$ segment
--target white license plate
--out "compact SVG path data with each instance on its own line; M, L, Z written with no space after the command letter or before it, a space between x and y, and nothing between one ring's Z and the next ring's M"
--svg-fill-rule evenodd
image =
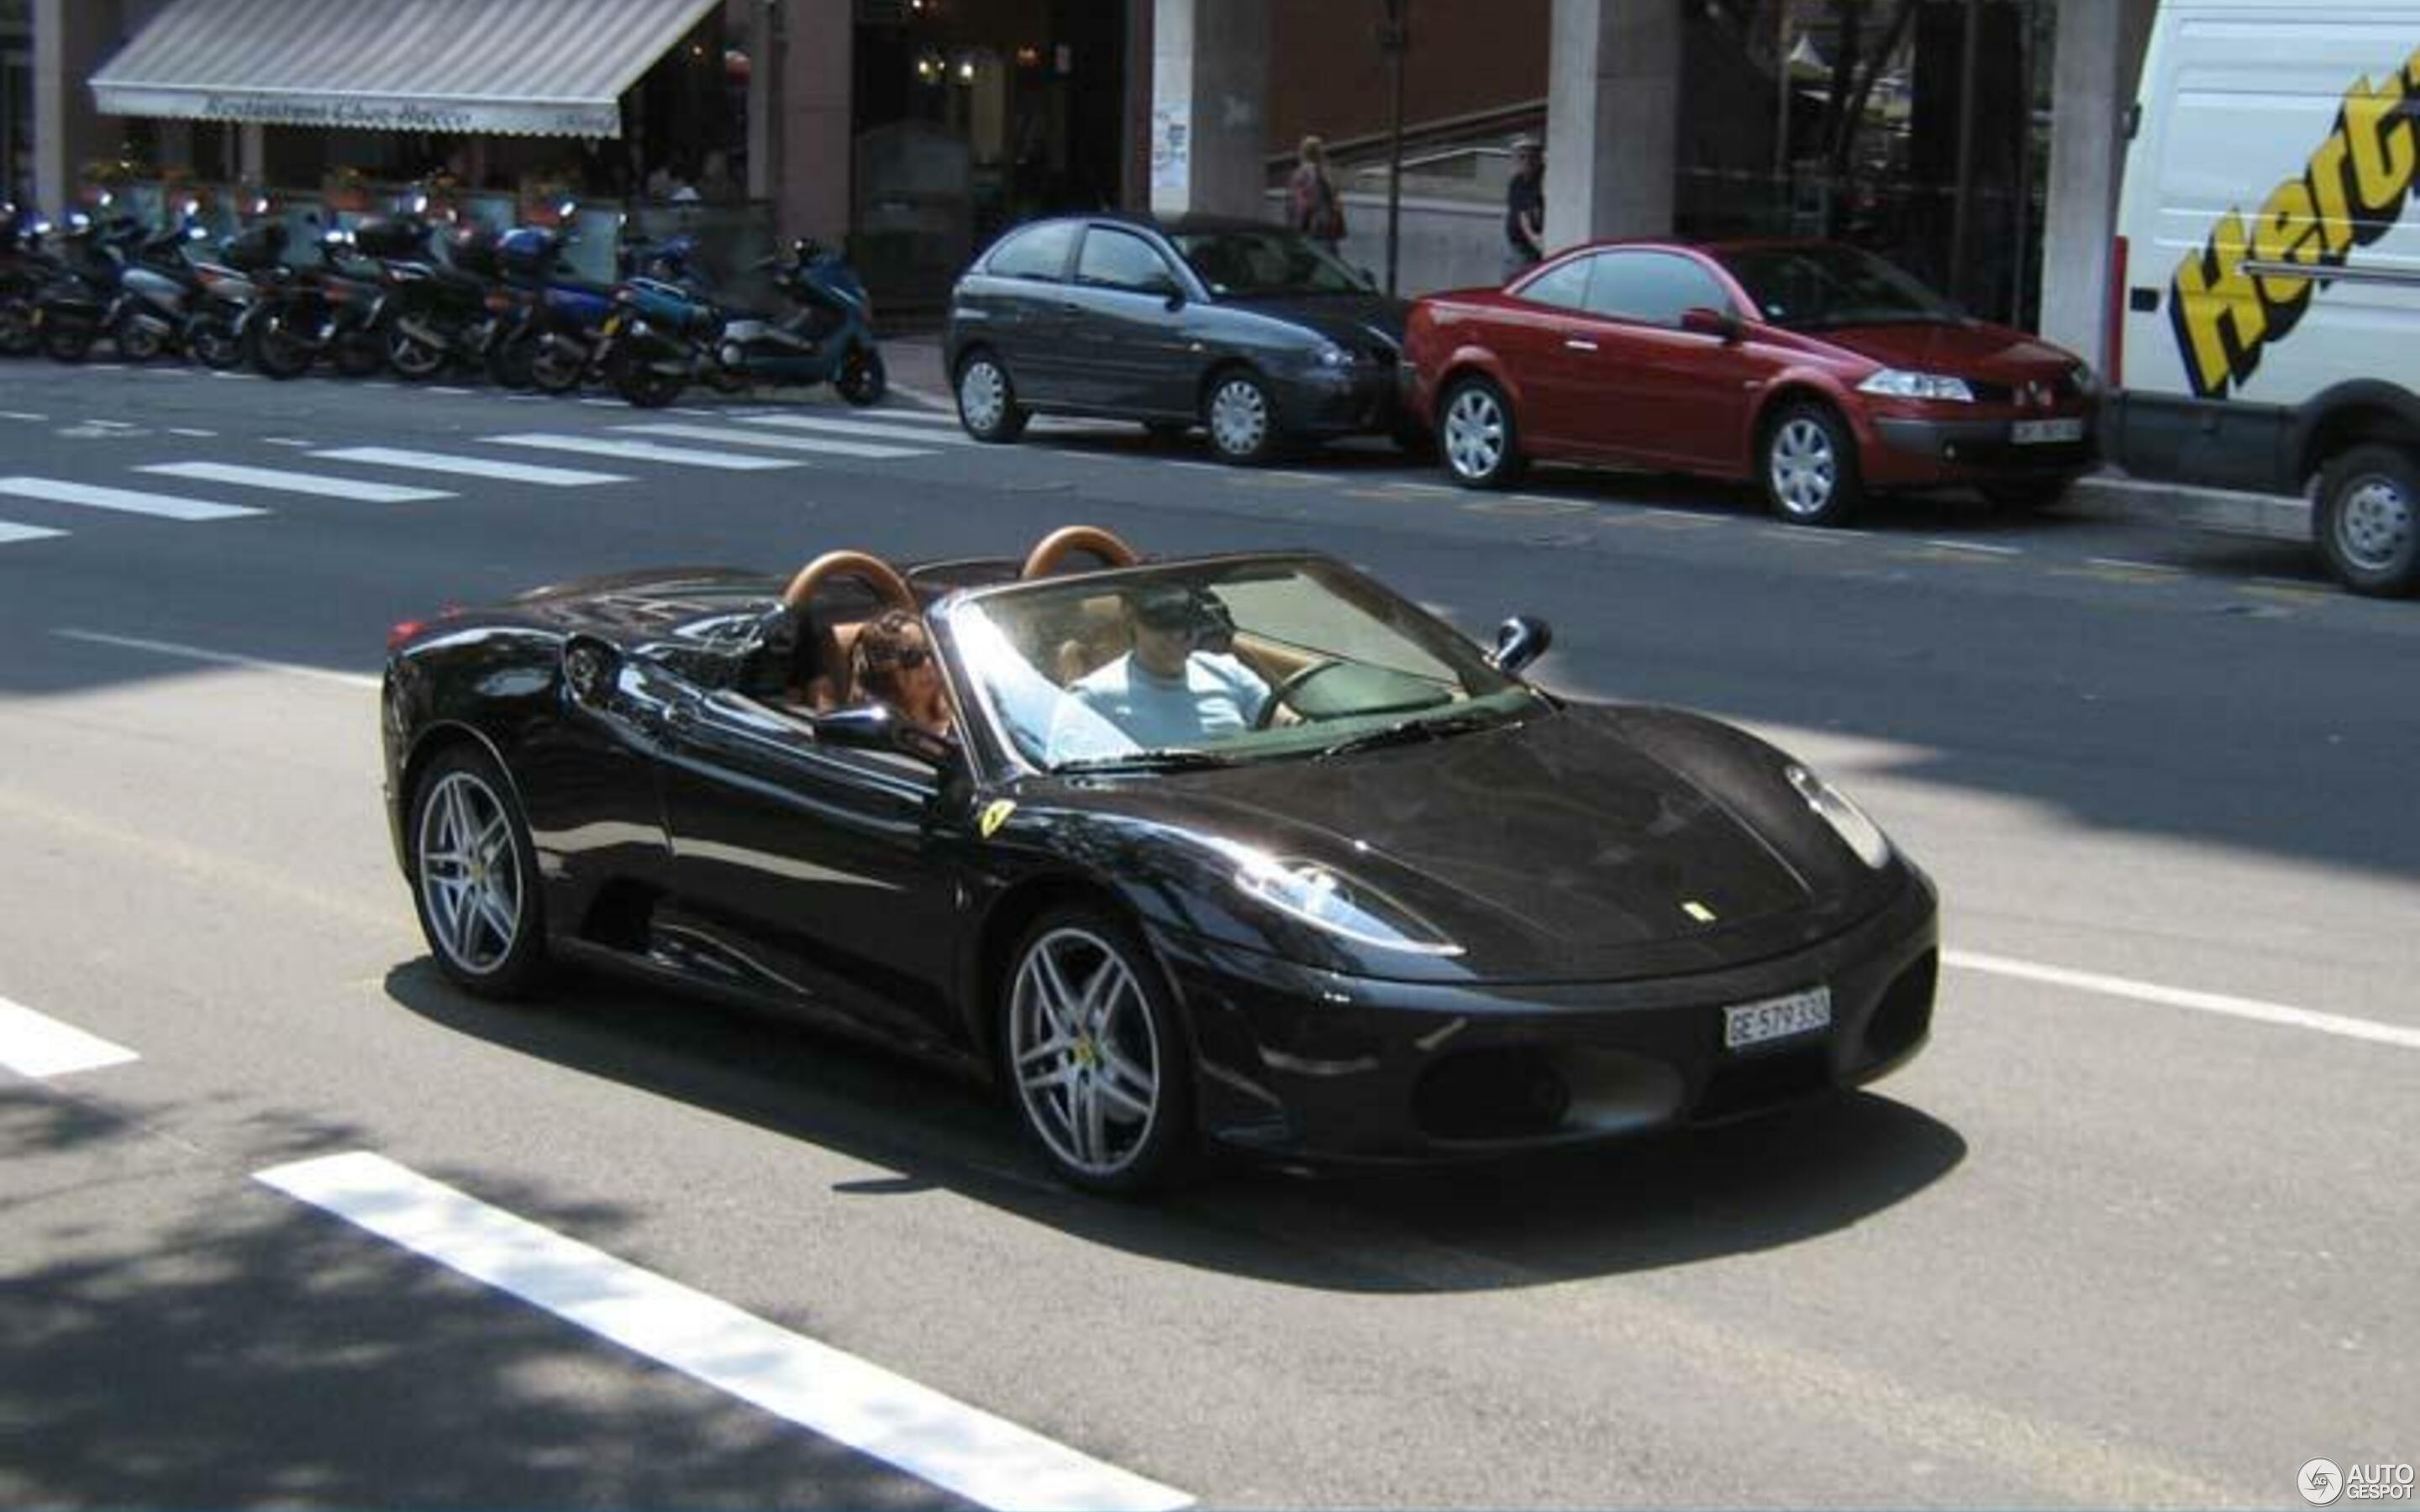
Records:
M2011 442L2020 445L2081 441L2085 433L2085 421L2079 417L2049 420L2014 422L2011 425Z
M1828 986L1820 986L1801 992L1725 1009L1725 1046L1730 1050L1827 1028L1831 1022L1831 1000Z

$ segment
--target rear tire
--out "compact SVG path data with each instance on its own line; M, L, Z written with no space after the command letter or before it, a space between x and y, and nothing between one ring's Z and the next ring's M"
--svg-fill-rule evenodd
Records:
M958 372L955 393L961 426L976 440L991 443L1013 442L1022 435L1030 419L1030 413L1016 402L1014 385L1005 367L987 350L979 349L963 360Z
M586 351L566 340L540 337L531 347L529 365L530 381L540 391L558 395L572 393L582 386L588 365Z
M1854 517L1862 501L1862 486L1854 436L1836 411L1819 402L1800 401L1787 405L1767 428L1760 453L1761 472L1769 503L1776 517L1789 523L1819 527L1844 525Z
M1518 427L1504 392L1489 378L1475 376L1460 379L1448 389L1439 409L1437 454L1450 479L1465 487L1492 489L1512 486L1525 470Z
M415 382L437 377L444 368L448 357L445 349L397 329L389 334L386 356L389 367L401 378Z
M82 320L67 321L46 320L41 330L40 339L41 350L55 362L81 363L86 360L96 337L94 328Z
M644 409L660 409L672 405L685 391L687 379L680 375L663 372L654 363L641 359L616 360L613 385L616 393L633 407Z
M222 316L200 317L188 328L186 345L196 360L213 371L232 370L241 364L244 356L242 345L230 322Z
M111 335L119 361L136 364L147 363L160 356L165 347L164 338L135 316L128 315L121 317Z
M271 379L286 380L301 377L310 369L316 355L311 347L293 335L287 327L287 316L271 315L262 317L250 333L250 353L254 368Z
M887 393L887 372L878 349L861 346L845 358L842 369L833 381L834 389L845 402L856 408L868 408L879 403Z
M2317 515L2317 539L2330 571L2352 592L2368 596L2406 596L2420 589L2420 456L2400 446L2374 443L2356 446L2331 459L2321 475Z
M508 779L483 749L465 744L438 755L415 786L407 825L415 906L434 960L449 980L479 995L502 1000L528 995L548 966L540 876L533 844Z

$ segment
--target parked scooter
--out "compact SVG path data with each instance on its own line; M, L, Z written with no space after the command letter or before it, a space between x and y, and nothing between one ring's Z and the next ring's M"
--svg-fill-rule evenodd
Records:
M182 336L185 348L209 368L229 371L244 362L245 343L241 332L248 312L290 273L282 262L289 236L282 222L263 220L222 242L218 260L194 259L194 271L199 285ZM265 199L252 205L254 215L265 214L270 207Z
M752 385L806 386L828 381L848 404L862 407L878 403L887 391L887 374L873 333L871 302L856 272L844 256L809 239L795 240L786 259L777 255L755 264L757 269L779 268L779 287L795 302L793 312L779 318L758 314L733 316L712 349L706 376L717 387L733 393Z
M393 282L386 322L387 363L399 376L415 380L434 378L456 363L484 363L495 337L500 311L513 309L509 301L497 301L496 235L481 225L462 226L451 237L447 261L426 258L391 263L388 271Z
M37 296L35 316L42 349L57 362L81 363L114 317L127 256L145 237L144 227L130 215L118 214L101 224L80 210L70 214L66 231L60 236L58 264ZM104 195L102 208L111 203Z
M566 239L547 228L524 226L506 233L499 243L499 260L509 285L524 297L515 318L501 332L490 353L490 375L507 388L534 386L558 394L575 390L587 375L605 338L602 331L614 309L613 287L571 277L561 267Z
M38 294L57 270L57 258L43 244L53 226L30 207L0 202L0 357L26 357L39 350L39 333L35 315Z
M304 269L267 289L240 319L239 331L255 368L266 377L282 380L302 376L322 357L330 358L345 377L364 377L384 366L383 341L377 329L384 289L377 265L355 258L352 233L332 228L318 238L319 266Z
M184 334L203 283L185 255L190 247L208 239L208 229L198 222L198 204L187 200L178 222L138 243L121 271L116 296L102 321L121 361L139 363L182 349Z

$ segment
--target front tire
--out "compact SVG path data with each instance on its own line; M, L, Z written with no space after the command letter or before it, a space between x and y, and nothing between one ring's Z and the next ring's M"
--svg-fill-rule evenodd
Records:
M1174 1180L1193 1148L1193 1097L1189 1051L1172 995L1149 951L1130 927L1098 908L1070 907L1048 912L1029 930L1014 953L1011 973L1001 985L1004 1072L1024 1135L1063 1180L1081 1190L1108 1196L1139 1196Z
M86 360L96 337L95 329L83 320L59 321L54 318L44 321L41 332L41 349L53 360L63 363L81 363Z
M312 366L316 354L311 346L292 334L284 315L271 315L262 317L251 332L251 355L254 367L264 376L273 379L286 380L302 377Z
M1492 489L1508 486L1517 480L1524 467L1517 425L1503 392L1489 378L1474 377L1459 380L1446 392L1436 446L1448 476L1465 487Z
M879 352L869 347L860 347L845 358L841 371L834 381L834 389L846 403L857 408L869 408L880 402L887 393L887 371Z
M986 349L970 355L960 366L956 387L957 409L962 428L976 440L993 443L1012 442L1023 434L1031 414L1016 401L1015 389L1005 367Z
M1234 370L1215 379L1203 404L1203 424L1215 454L1222 460L1234 465L1257 466L1274 459L1282 449L1284 439L1279 425L1277 407L1267 384L1254 373Z
M1837 412L1820 403L1801 402L1787 406L1767 429L1761 452L1761 471L1770 506L1776 517L1789 523L1817 527L1843 525L1854 517L1862 500L1862 486L1854 437Z
M112 334L114 347L120 361L134 364L147 364L162 354L165 347L164 338L136 316L130 314L121 317Z
M503 1000L525 995L536 983L547 965L542 903L535 849L508 782L493 761L476 748L462 746L438 756L414 789L409 825L415 905L435 962L449 980L475 995Z
M220 316L206 316L196 319L188 329L185 339L188 348L204 366L214 371L228 371L240 366L243 360L243 348L231 321Z
M584 347L564 336L540 337L532 347L528 370L531 381L539 390L550 394L560 395L574 392L581 386L587 371L589 355Z
M2420 458L2407 449L2386 444L2366 444L2350 449L2330 461L2321 475L2317 521L2317 539L2331 572L2354 593L2369 596L2405 596L2420 589Z

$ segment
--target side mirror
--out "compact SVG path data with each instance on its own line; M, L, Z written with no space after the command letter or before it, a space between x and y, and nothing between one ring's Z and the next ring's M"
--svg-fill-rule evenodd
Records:
M1736 314L1729 310L1718 310L1707 307L1691 307L1683 312L1680 318L1681 329L1688 332L1717 337L1728 345L1739 340L1742 333L1742 325Z
M1491 666L1508 674L1515 674L1545 653L1553 641L1550 625L1541 618L1528 615L1516 615L1504 621L1497 633L1495 649L1487 658Z
M1166 309L1172 313L1181 310L1187 302L1187 297L1182 287L1172 285L1167 285L1156 290L1163 295Z
M947 763L955 751L954 742L898 717L887 704L872 703L833 710L814 716L811 723L818 739L848 748L894 751L939 767Z

